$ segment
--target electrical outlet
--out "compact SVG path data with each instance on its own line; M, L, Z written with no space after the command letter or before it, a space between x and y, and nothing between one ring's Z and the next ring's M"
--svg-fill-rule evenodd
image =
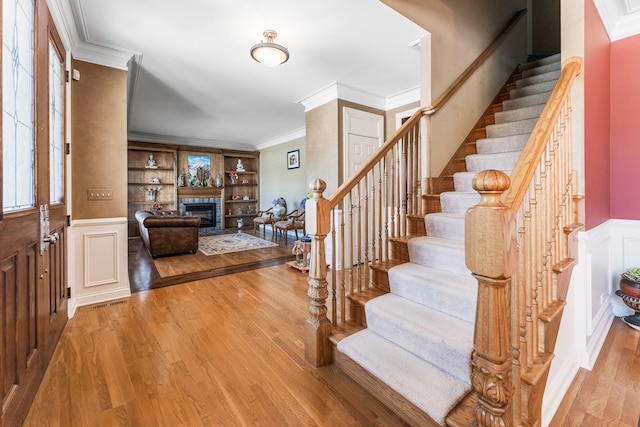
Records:
M87 199L90 200L112 200L113 196L113 190L109 188L110 189L88 189L87 192Z

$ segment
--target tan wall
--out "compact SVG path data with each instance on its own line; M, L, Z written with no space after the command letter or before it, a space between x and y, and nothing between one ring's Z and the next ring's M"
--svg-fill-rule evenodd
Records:
M75 60L72 67L80 71L81 80L72 82L71 97L72 101L72 131L71 148L72 170L71 174L72 186L72 219L110 218L127 216L127 130L126 75L125 71ZM109 189L113 191L113 200L87 201L87 189Z
M421 82L422 106L431 105L451 84L482 52L495 38L510 20L516 12L526 7L526 0L486 0L480 8L475 0L462 0L454 2L446 2L438 0L426 0L419 2L408 2L404 0L382 0L387 4L430 32L429 36L422 39L421 53L422 57ZM432 144L430 164L432 176L438 175L506 80L517 64L526 60L527 20L523 19L507 41L489 59L486 63L446 106L432 118L430 131Z
M397 127L396 118L397 114L402 113L406 111L414 109L419 107L419 101L408 104L404 106L398 107L387 111L385 115L385 140L389 138L397 130L396 125Z
M340 158L338 146L339 137L338 122L338 100L333 100L306 113L306 182L308 183L317 178L324 180L327 184L326 196L334 192L338 186L338 159Z
M260 152L260 203L261 209L265 210L272 206L272 201L280 197L284 198L287 202L287 208L289 212L297 208L308 192L307 170L309 159L306 154L306 147L305 138L300 138L289 142L265 149ZM295 150L300 150L300 167L295 169L287 169L287 153Z

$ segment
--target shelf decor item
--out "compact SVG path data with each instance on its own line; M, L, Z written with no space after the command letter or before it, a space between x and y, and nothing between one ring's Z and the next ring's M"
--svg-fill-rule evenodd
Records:
M620 279L619 283L621 291L625 294L635 298L640 298L640 268L629 268L622 273Z
M273 205L272 212L273 216L277 219L279 219L284 215L287 213L287 209L286 200L282 197L279 198L272 201Z
M157 193L161 188L162 187L151 187L149 188L143 187L143 189L146 193L147 191L148 201L151 202L155 202Z

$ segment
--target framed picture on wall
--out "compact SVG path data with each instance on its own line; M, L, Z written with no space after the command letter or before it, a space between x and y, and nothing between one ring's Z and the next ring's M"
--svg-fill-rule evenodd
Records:
M299 156L300 156L299 150L292 150L294 151L289 151L287 154L287 169L292 169L299 168L300 166L300 160Z
M208 185L210 177L210 165L211 163L210 156L206 155L188 155L187 165L188 171L188 186L205 187Z

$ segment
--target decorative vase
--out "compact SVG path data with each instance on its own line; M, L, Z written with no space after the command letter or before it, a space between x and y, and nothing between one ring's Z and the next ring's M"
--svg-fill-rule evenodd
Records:
M272 211L274 216L278 219L279 219L284 215L286 214L286 208L284 205L280 204L276 204L275 206L274 204Z
M223 183L223 180L221 175L219 174L217 174L216 179L216 187L221 187Z
M627 306L635 311L634 315L626 316L621 317L621 320L629 326L636 330L640 330L640 298L633 297L626 294L620 289L615 291L615 294L620 297Z

